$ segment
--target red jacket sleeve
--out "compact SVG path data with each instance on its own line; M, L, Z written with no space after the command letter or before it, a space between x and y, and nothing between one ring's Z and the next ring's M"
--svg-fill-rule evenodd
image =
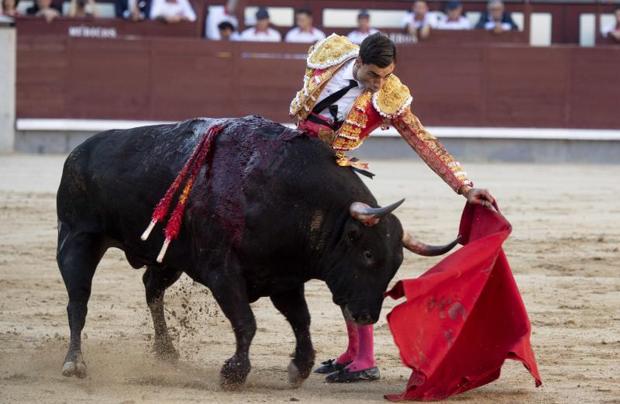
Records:
M391 123L405 140L409 144L431 169L435 172L456 192L464 185L473 186L472 182L467 178L467 174L462 168L460 164L431 133L426 130L420 121L412 112L408 107L401 114L392 119Z

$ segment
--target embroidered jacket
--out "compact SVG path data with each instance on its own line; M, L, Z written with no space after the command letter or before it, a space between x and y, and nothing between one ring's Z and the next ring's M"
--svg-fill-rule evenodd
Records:
M302 89L298 91L290 106L289 114L297 121L298 128L318 137L329 145L336 151L338 165L356 165L346 157L345 153L359 147L372 131L380 126L385 127L392 125L425 162L433 170L456 192L464 185L472 185L462 167L447 151L439 141L424 128L420 121L410 110L412 99L409 89L393 74L388 77L382 89L374 93L366 89L357 98L341 126L335 131L329 127L307 119L316 103L318 98L326 84L345 63L358 56L359 48L345 37L333 34L311 47L307 59L307 65Z

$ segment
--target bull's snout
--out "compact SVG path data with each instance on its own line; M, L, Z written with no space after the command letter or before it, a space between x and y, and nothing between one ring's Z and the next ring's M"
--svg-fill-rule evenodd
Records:
M356 316L354 316L354 321L356 324L363 325L367 325L372 324L376 321L373 321L373 317L368 313L363 313Z
M346 320L351 321L359 325L366 325L373 324L378 321L378 316L373 316L370 312L366 311L351 311L348 306L345 306L344 311L344 315Z

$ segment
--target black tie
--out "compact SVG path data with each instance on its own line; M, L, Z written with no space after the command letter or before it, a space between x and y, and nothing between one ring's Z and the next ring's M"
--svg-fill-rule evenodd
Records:
M317 114L322 111L326 108L328 108L335 122L337 121L337 112L338 108L337 105L333 105L344 96L347 92L353 88L358 86L357 81L353 80L349 80L349 84L341 89L331 94L315 105L311 113Z

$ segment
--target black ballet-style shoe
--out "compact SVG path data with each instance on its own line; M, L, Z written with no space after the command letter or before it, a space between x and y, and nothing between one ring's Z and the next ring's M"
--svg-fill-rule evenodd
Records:
M320 367L319 367L313 372L320 374L329 374L340 371L341 370L345 368L350 362L348 362L344 364L340 364L336 362L336 359L329 359L329 360L322 362Z
M331 383L349 383L365 381L375 381L380 379L380 373L378 367L373 367L368 369L357 371L349 371L348 369L344 368L336 372L330 374L325 378L326 382Z

